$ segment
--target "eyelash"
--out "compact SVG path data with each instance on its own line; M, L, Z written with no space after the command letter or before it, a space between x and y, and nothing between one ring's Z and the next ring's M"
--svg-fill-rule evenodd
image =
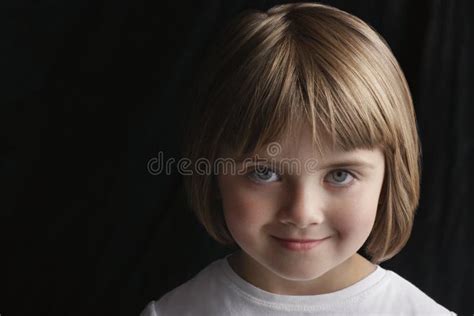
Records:
M254 166L253 169L247 175L250 179L259 184L265 184L275 182L275 181L266 182L266 181L253 180L254 177L252 176L256 174L257 168L265 168L265 171L267 171L267 170L275 174L277 174L275 171L270 168L263 166ZM279 178L281 178L280 175Z
M335 185L335 187L342 188L346 188L352 185L353 181L357 179L355 175L351 172L347 170L343 169L334 169L336 170L332 170L329 174L334 174L336 172L341 171L347 174L351 177L354 178L346 184L340 185Z
M329 172L328 175L334 174L336 172L341 171L347 174L353 178L349 183L341 185L334 185L334 187L341 189L347 188L351 186L354 180L357 180L357 178L354 174L354 173L348 170L344 169L334 169ZM274 182L278 182L276 181L269 181L269 182L257 180L254 179L253 175L255 175L257 170L257 166L254 166L252 171L250 171L247 175L251 180L260 185L263 185ZM269 171L275 174L277 174L277 172L276 172L270 168L266 167L258 166L261 168L265 168L265 171ZM281 180L281 176L277 176L280 178Z

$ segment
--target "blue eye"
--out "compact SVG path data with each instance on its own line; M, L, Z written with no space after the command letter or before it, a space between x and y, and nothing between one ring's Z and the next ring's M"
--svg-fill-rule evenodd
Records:
M335 184L337 186L344 186L349 184L352 180L354 178L351 173L345 170L334 170L329 174L330 176L334 181L329 181ZM344 181L347 179L349 179L349 181Z
M265 166L261 165L257 165L253 171L251 171L248 175L250 179L258 183L266 183L278 181L280 180L280 176L275 172L271 169Z

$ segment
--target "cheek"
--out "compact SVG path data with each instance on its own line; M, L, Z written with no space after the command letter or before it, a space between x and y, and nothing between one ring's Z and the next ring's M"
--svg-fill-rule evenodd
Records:
M331 221L334 226L340 233L342 238L356 238L357 235L361 238L366 238L370 234L375 220L377 209L377 200L374 195L366 194L360 194L360 192L355 192L355 194L351 194L347 196L338 203L337 210L331 217Z
M225 220L228 228L232 234L236 239L241 239L251 235L257 234L261 227L265 225L271 221L272 205L271 201L268 200L249 188L240 186L229 185L221 187L222 202L223 206Z
M233 192L233 194L223 197L223 204L224 214L228 221L233 224L244 225L252 225L260 221L262 217L262 209L264 206L262 202L257 199L247 194L239 194L239 192Z

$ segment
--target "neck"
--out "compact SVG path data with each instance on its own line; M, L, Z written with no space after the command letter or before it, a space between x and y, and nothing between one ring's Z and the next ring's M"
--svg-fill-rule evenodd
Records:
M241 250L229 256L228 261L233 270L243 279L249 283L265 291L276 294L289 295L315 295L331 293L340 290L356 283L375 271L376 266L366 259L357 253L339 265L328 271L319 277L308 281L297 281L284 279L267 269Z

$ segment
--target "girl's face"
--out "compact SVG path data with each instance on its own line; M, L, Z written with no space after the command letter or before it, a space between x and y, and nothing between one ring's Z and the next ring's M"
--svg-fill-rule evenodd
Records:
M310 131L307 127L292 139L279 143L282 151L275 157L274 152L257 154L259 159L267 158L267 162L247 164L245 173L218 175L218 183L227 227L242 251L231 265L244 279L265 290L276 293L323 293L345 287L355 282L354 275L361 274L362 261L368 267L369 262L356 253L368 238L374 223L384 175L384 156L380 149L368 150L358 150L350 152L328 151L320 158L312 147ZM277 171L282 159L287 161L283 175ZM297 162L300 166L300 173L293 167ZM308 242L308 240L321 240L316 242Z

